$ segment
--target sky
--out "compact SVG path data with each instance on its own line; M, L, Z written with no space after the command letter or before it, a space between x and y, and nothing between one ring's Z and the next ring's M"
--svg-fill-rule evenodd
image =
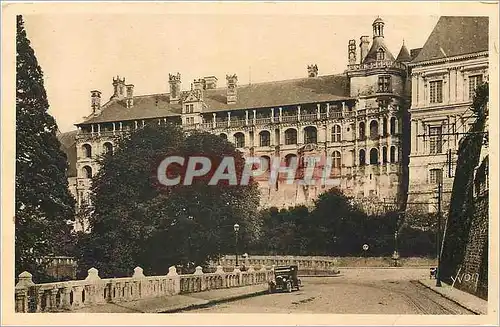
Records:
M239 84L243 84L306 77L308 64L318 64L319 75L340 74L346 69L348 40L355 39L359 50L359 37L365 35L372 37L372 24L379 14L385 21L385 41L393 55L397 56L403 42L410 49L422 47L439 18L435 15L397 16L374 12L368 15L352 16L338 15L334 13L314 14L285 13L279 14L234 13L214 14L181 13L177 14L156 13L115 14L77 13L65 14L59 13L24 14L26 31L43 72L50 108L49 112L55 117L61 132L70 131L90 113L90 90L101 90L104 103L112 96L112 76L125 77L127 83L135 84L134 95L168 92L168 73L181 73L183 90L189 89L193 79L213 75L219 79L218 86L225 86L225 74L237 74Z

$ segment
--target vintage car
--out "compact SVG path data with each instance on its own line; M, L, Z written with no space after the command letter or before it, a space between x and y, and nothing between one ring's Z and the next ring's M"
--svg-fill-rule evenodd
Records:
M278 290L283 290L291 293L294 288L299 290L301 283L300 279L298 279L298 265L291 265L289 266L281 266L275 267L274 272L274 280L269 281L269 292L272 293Z

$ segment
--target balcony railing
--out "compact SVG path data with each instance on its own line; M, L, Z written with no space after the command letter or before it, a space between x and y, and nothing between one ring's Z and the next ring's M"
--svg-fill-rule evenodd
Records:
M230 127L239 127L244 126L246 125L246 121L245 120L237 119L231 119L230 123Z
M281 120L283 121L281 122L297 122L298 120L298 116L296 115L285 115L287 116L282 116Z
M302 113L300 117L302 119L300 120L307 121L312 121L317 120L317 114L306 114L302 115Z
M255 119L256 124L258 125L267 124L271 123L271 117L268 117L264 118L259 118Z

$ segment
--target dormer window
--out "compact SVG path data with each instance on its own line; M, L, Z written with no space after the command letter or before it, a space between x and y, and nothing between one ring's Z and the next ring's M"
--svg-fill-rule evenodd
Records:
M379 49L377 52L377 60L385 60L385 53L383 49Z
M193 113L194 109L193 108L193 104L187 104L185 107L185 112L188 113Z

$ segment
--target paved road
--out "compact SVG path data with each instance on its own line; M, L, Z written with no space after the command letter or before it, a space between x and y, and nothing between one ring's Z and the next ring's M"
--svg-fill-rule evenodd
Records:
M232 302L225 303L210 307L197 310L194 312L213 313L323 313L346 314L472 314L471 312L463 308L426 288L414 280L424 277L429 270L352 269L345 269L340 277L305 277L301 278L303 286L300 290L289 293L281 293L269 294Z

